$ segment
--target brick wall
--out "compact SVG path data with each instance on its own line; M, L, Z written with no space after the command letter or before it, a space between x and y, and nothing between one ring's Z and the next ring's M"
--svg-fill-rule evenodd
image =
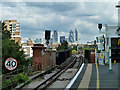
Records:
M39 69L43 71L44 70L46 70L52 68L56 65L56 52L54 51L45 51L45 47L41 44L39 44L37 45L39 46L35 45L32 47L33 51L33 65L39 65L39 67L34 67L34 69ZM45 54L43 56L42 53L42 49Z

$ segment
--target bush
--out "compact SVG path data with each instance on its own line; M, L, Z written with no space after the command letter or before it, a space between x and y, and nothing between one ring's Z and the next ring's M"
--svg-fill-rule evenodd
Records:
M78 52L76 50L72 50L73 55L74 54Z
M3 80L2 87L4 88L10 86L11 84L11 80L5 80L4 82ZM7 89L8 88L6 88L6 89Z
M9 90L9 87L15 87L20 84L22 83L26 83L25 82L28 81L27 83L29 83L29 80L28 82L29 78L27 75L28 74L22 73L19 74L15 76L10 80L7 80L3 81L3 87L4 89L8 89Z
M19 73L17 77L16 75L13 79L16 83L22 83L28 80L29 79L27 75L27 74L24 73L20 73L20 75Z

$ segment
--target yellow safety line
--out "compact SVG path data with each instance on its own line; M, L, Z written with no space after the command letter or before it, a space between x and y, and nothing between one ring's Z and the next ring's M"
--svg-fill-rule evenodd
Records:
M98 65L96 64L97 76L97 88L96 86L97 90L99 90L99 76Z

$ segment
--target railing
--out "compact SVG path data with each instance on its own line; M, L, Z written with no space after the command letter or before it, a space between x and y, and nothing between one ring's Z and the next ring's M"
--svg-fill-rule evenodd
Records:
M25 83L28 79L29 81L29 78L36 74L41 72L40 67L39 69L40 65L31 65L33 66L24 67L20 69L16 69L16 70L9 72L11 73L3 74L2 77L2 88L5 89L9 89L12 88L10 89L17 87L15 86L22 84L20 83ZM36 67L36 71L35 69Z

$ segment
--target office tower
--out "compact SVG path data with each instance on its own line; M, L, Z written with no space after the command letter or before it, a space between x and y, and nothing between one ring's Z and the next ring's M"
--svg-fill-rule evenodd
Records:
M57 30L54 30L53 35L53 42L56 43L58 42L58 34Z
M65 39L68 43L69 39L67 36Z
M75 41L78 41L78 31L79 30L75 29Z
M17 20L4 20L4 30L6 30L10 31L11 35L11 39L9 40L15 40L15 44L17 41L19 45L21 45L21 41L20 28L20 23L17 22Z
M70 30L69 37L69 42L72 43L74 42L74 34L72 30Z
M62 41L65 40L65 36L60 36L60 42L64 42Z

